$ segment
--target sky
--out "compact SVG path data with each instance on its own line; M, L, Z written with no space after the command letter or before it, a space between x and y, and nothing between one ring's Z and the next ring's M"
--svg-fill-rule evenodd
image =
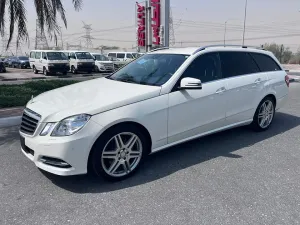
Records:
M171 0L171 7L173 20L174 34L174 46L178 47L183 46L201 46L205 45L223 43L225 22L227 21L226 43L231 44L242 44L244 14L245 0ZM85 44L83 36L84 34L83 23L90 24L92 28L91 35L94 37L92 46L97 47L101 45L115 45L124 48L130 48L135 45L135 0L112 0L108 1L100 0L84 0L82 11L76 12L73 7L71 0L63 0L66 12L68 22L68 26L62 30L62 37L64 45L68 44ZM300 0L248 0L245 40L245 45L259 45L272 42L289 46L295 52L300 46ZM26 4L28 19L28 29L30 37L30 44L29 49L34 47L36 13L34 6L31 0L25 0ZM25 51L28 47L24 46L22 50ZM60 38L58 44L62 44Z

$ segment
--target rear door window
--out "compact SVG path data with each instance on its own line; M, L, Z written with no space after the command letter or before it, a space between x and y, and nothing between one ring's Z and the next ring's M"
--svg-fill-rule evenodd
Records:
M41 57L41 52L36 52L35 57L36 59L40 59Z
M123 53L117 53L117 58L124 59L125 58L125 54Z
M252 57L246 52L221 52L219 53L220 57L222 70L222 74L224 78L226 78L244 75L256 73L260 72L260 71L257 65Z
M273 59L269 56L264 54L256 53L250 53L256 62L262 72L274 71L278 71L281 70L280 66L276 63L274 59Z
M108 56L111 57L116 57L116 53L109 53Z
M133 58L132 54L127 54L127 58L133 59L134 57Z

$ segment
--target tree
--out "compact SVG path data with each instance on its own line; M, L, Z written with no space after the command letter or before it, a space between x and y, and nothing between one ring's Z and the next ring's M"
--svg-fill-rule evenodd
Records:
M293 55L293 54L288 47L283 46L285 45L281 45L274 43L268 44L268 43L264 45L264 49L265 49L272 52L277 58L280 62L281 63L288 63L291 59Z
M28 32L26 24L27 22L27 13L24 4L26 0L0 0L0 31L2 36L4 35L5 27L5 22L6 15L9 19L9 36L7 46L8 49L14 35L15 29L15 25L17 32L17 47L21 41L28 41ZM57 22L57 14L59 14L66 28L67 26L67 20L65 14L65 10L62 3L62 0L33 0L36 10L38 22L39 22L43 32L46 25L48 33L51 38L54 37L55 41L57 41L57 35L61 32ZM72 0L75 10L79 11L82 6L82 0Z

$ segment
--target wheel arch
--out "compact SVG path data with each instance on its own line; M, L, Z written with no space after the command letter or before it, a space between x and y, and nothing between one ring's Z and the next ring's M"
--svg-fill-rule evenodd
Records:
M147 154L149 154L151 153L152 145L152 138L150 133L146 127L140 123L135 121L120 121L118 122L105 127L103 132L100 133L95 139L90 149L87 166L89 171L89 169L91 158L92 152L98 140L104 135L111 130L117 128L115 127L124 126L134 126L140 129L147 139L148 140L149 148L147 148Z

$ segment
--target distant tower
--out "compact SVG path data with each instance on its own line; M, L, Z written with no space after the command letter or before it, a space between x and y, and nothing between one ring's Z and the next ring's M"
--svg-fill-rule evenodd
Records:
M44 31L42 31L40 24L37 18L36 23L36 30L35 45L35 49L49 49L49 47Z
M172 10L170 7L170 11L169 26L169 30L170 34L169 32L170 44L169 42L170 46L174 46L175 44L175 37L174 26L173 21Z
M91 29L91 24L85 24L83 21L84 26L83 27L85 30L85 35L81 37L85 39L85 45L86 49L88 49L93 48L93 44L92 42L93 36L92 38L91 33L92 27Z

